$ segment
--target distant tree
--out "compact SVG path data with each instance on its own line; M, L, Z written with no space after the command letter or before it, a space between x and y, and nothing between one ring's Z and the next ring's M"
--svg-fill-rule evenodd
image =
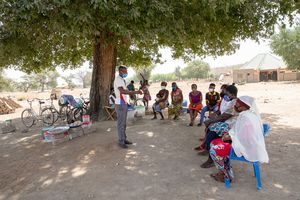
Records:
M300 26L298 26L293 29L290 29L290 30L282 28L279 33L272 36L271 39L271 47L274 53L280 56L285 60L287 64L289 69L299 70L300 68Z
M136 68L135 70L136 74L136 78L137 76L138 80L142 80L142 78L140 74L142 74L143 77L147 80L149 80L150 79L152 70L155 68L155 65L149 65L151 66L147 66Z
M86 88L90 86L91 84L92 76L92 72L90 71L86 71L80 70L82 71L79 71L73 76L80 81L83 88Z
M13 81L11 79L7 78L6 77L5 73L4 73L3 69L0 68L0 92L5 91L12 91L13 89Z
M200 79L207 78L210 71L210 69L209 64L200 60L195 60L191 62L183 69L183 76L187 79Z
M73 80L75 79L75 76L72 74L62 77L63 79L67 84L68 88L72 90L73 89L77 86L76 85Z
M59 73L55 70L44 70L39 73L36 73L26 74L20 78L23 80L15 84L19 91L20 90L25 91L23 92L28 92L29 89L33 90L37 90L38 89L42 92L46 89L51 89L57 87L57 78L59 77Z
M28 89L36 89L34 90L38 89L39 83L36 78L36 75L34 74L25 74L25 75L21 77L21 81L16 84L17 89L22 91L27 92L30 90Z
M181 80L182 76L181 70L180 66L177 66L175 69L174 73L175 75L178 79L179 80Z
M33 83L35 81L39 86L41 92L45 92L43 91L47 88L48 89L55 88L57 85L57 78L59 77L59 73L55 70L44 70L39 73L34 73L32 79Z
M155 82L168 81L166 82L171 81L176 81L177 79L177 78L174 73L170 73L166 74L157 74L151 75L151 80Z

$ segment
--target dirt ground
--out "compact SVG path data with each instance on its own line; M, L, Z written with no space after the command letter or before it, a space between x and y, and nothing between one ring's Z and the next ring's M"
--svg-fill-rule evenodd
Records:
M225 189L224 184L215 182L208 174L216 172L216 168L204 169L200 168L200 164L204 162L207 157L199 156L193 149L198 143L199 137L204 134L204 127L187 127L188 121L188 116L182 116L180 121L151 121L149 116L127 127L127 136L135 143L128 150L120 149L117 145L116 122L108 121L94 123L88 135L54 145L41 142L39 134L41 129L41 124L37 124L26 133L21 133L24 128L19 119L22 109L18 109L15 114L5 115L0 115L0 120L11 119L17 126L17 132L6 134L0 134L0 199L18 199L38 200L59 199L82 200L94 199L107 200L167 200L171 199L186 200L257 199L300 199L299 183L300 179L300 162L296 159L300 152L300 83L284 82L276 83L261 83L238 85L239 95L250 95L256 97L264 121L270 123L271 127L270 135L266 139L266 144L270 159L270 164L260 164L263 187L262 191L257 191L252 167L248 164L233 161L233 168L235 175L235 179L230 189ZM25 96L47 98L49 93L12 94L2 93L0 96ZM179 85L187 96L192 82L180 82ZM200 91L207 91L209 82L202 82L198 84ZM152 84L151 93L153 97L159 88L159 84ZM76 90L69 93L76 95L84 91L86 96L89 90ZM26 102L20 103L26 107Z

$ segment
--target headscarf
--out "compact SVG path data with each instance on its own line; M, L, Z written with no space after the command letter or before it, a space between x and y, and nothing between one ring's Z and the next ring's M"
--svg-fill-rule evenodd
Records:
M249 96L242 96L238 99L250 107L249 109L240 113L234 126L229 132L232 140L232 146L234 149L236 155L240 157L240 156L244 156L248 161L254 162L258 161L267 163L269 160L268 154L266 150L263 133L263 128L260 115L257 108L254 98Z

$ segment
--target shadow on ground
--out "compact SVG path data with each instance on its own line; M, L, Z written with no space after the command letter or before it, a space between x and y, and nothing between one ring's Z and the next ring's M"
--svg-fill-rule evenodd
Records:
M150 121L148 118L137 122L132 126L128 127L128 137L136 143L127 150L121 149L116 145L116 130L114 122L103 122L95 123L91 134L54 145L41 142L39 133L42 126L36 126L27 133L21 133L22 127L19 119L14 120L18 127L18 132L0 135L0 199L122 199L126 200L139 199L184 199L188 200L199 199L215 200L222 199L299 199L300 193L298 186L300 174L299 161L295 158L299 155L300 137L300 129L286 126L278 123L278 116L270 114L262 114L263 120L270 123L272 128L270 134L266 139L267 148L270 158L270 163L261 165L261 171L264 190L257 191L255 179L253 175L252 166L244 163L233 162L234 171L236 179L229 190L225 189L224 184L215 182L208 174L216 172L216 168L200 169L199 165L207 159L197 155L192 148L198 143L198 139L203 133L203 127L186 127L188 115L177 122L169 121Z

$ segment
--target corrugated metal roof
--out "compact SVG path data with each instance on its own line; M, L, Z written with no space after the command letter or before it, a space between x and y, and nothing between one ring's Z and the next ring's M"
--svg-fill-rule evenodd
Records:
M268 53L261 53L263 54L259 54L252 59L241 67L241 69L255 69L264 70L275 69L286 68L286 64L284 63L282 59L276 57Z

